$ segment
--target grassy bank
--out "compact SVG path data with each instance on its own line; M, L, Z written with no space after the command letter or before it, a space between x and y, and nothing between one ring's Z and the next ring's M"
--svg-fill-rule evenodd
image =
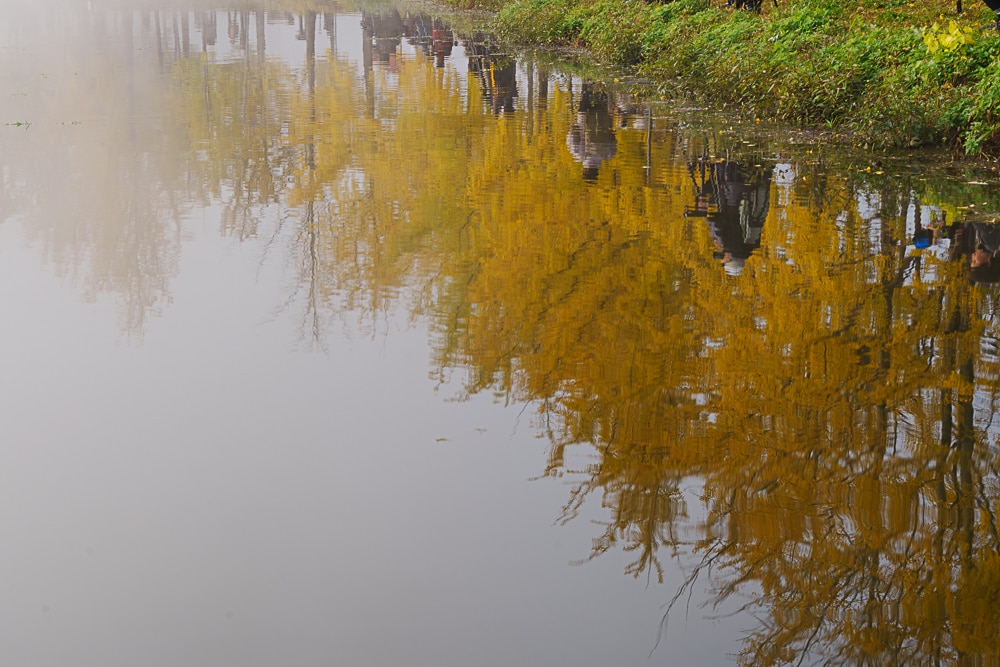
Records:
M680 88L685 94L762 118L827 127L854 143L884 146L948 145L971 154L1000 153L1000 35L989 27L995 16L980 0L965 0L963 13L957 13L955 0L777 0L767 0L761 15L728 8L719 0L675 0L661 4L636 0L480 0L496 11L495 28L502 38L514 43L585 48L608 66L625 69Z

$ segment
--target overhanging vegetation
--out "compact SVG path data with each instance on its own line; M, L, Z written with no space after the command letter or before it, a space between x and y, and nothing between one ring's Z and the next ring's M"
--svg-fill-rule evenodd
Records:
M704 100L762 118L825 126L852 143L879 146L949 145L971 154L995 153L1000 147L1000 34L993 27L995 16L981 1L967 2L961 14L955 0L777 0L768 0L760 14L730 8L720 0L675 0L661 4L635 0L480 0L497 12L493 25L503 38L513 43L586 48L607 66L630 70Z

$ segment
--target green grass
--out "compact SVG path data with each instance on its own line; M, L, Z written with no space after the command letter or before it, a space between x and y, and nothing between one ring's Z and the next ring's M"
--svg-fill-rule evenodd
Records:
M778 0L777 7L769 0L761 16L727 8L717 0L675 0L661 4L634 0L488 0L497 11L492 26L504 40L523 45L565 46L586 49L605 66L653 78L681 89L685 94L759 117L828 127L853 143L884 146L949 145L971 154L1000 154L1000 35L987 28L994 16L979 0L965 0L965 12L956 15L954 0Z

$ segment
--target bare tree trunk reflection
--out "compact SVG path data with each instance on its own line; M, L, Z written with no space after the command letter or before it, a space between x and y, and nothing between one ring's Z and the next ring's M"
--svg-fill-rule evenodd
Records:
M185 55L191 52L190 43L190 37L189 14L186 10L180 13L181 32L182 38L182 51Z
M263 8L258 8L255 12L256 42L256 48L259 62L264 63L266 47L265 40L265 12Z
M367 116L372 119L375 115L375 96L373 76L373 31L368 21L364 17L362 20L362 54L364 78L364 90Z
M311 112L312 116L311 120L315 121L315 99L314 99L316 76L315 48L316 28L316 12L309 11L304 14L305 26L306 55L307 83L311 101Z
M239 43L241 50L246 51L248 50L249 38L249 9L242 9L239 14L239 21L240 25L239 36Z
M155 22L155 34L156 46L159 69L160 74L164 73L165 69L164 47L163 42L161 20L161 12L157 10L153 12Z
M182 54L180 34L179 33L177 12L171 12L171 26L173 41L174 60L179 60Z
M337 15L335 11L332 11L324 14L324 27L329 37L330 43L330 49L335 59L337 51Z

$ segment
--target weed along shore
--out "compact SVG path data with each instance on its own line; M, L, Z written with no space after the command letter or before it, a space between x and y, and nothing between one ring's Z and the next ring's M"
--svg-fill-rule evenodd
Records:
M1000 154L1000 33L996 29L997 17L982 0L765 0L758 11L734 8L722 0L676 0L660 3L637 0L472 0L476 8L496 11L492 26L503 39L513 44L584 48L605 65L630 71L709 104L734 108L751 117L822 127L853 144L886 147L946 146L967 154L988 157Z

